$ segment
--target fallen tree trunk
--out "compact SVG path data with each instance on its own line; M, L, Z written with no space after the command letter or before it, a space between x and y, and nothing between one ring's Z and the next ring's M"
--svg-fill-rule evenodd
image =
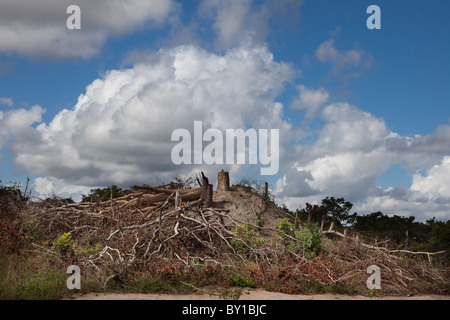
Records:
M152 195L144 195L142 198L140 203L146 205L150 205L155 203L158 202L166 200L172 193L170 194L160 193L162 194ZM180 192L180 197L182 202L190 201L199 199L201 195L201 189L197 190L195 190L188 193L181 193L181 189Z
M149 186L145 186L133 185L132 188L138 190L145 190L150 191L156 193L163 193L169 195L178 191L174 189L172 189L158 188ZM202 188L195 188L193 189L180 189L180 195L186 194L197 191L202 190Z

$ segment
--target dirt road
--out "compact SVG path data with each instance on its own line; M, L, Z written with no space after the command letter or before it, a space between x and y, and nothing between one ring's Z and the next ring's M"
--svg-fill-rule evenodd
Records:
M436 295L424 295L407 297L405 296L401 297L393 296L378 297L370 298L366 296L358 295L354 296L346 295L322 294L310 295L292 295L267 291L259 289L248 291L246 291L241 295L239 300L450 300L450 296ZM77 300L221 300L221 298L217 296L212 296L208 294L193 294L183 295L161 294L147 294L125 293L109 293L101 294L91 293L89 294L81 295Z

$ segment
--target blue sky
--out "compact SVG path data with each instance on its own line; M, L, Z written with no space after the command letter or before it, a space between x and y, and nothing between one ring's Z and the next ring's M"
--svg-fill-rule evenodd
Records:
M164 0L143 4L133 0L121 1L60 1L42 0L33 2L5 0L0 3L0 180L24 182L30 175L36 196L44 196L51 192L76 198L91 188L113 184L155 183L180 173L206 171L213 177L219 166L178 167L171 164L166 151L174 146L166 136L179 125L187 126L196 119L223 129L247 126L263 128L268 125L281 129L280 173L272 177L256 177L269 180L278 199L293 208L331 196L342 196L354 203L356 212L366 213L380 210L389 214L413 215L420 219L450 218L450 186L446 174L450 174L450 25L448 21L450 2L443 0L337 1L325 0L283 1L180 1ZM77 3L81 9L81 30L66 30L67 5ZM381 8L381 30L368 30L366 8L374 3ZM228 168L235 176L256 172L252 167L232 166ZM179 81L176 70L190 70L189 77ZM150 78L160 71L161 75L156 82ZM236 106L229 113L223 111L231 104ZM147 132L141 122L145 119L149 126ZM214 65L223 64L223 70L217 71ZM239 80L240 88L232 87ZM242 101L233 101L237 94ZM239 68L249 71L243 75ZM282 112L273 113L278 106ZM201 84L204 91L196 91Z

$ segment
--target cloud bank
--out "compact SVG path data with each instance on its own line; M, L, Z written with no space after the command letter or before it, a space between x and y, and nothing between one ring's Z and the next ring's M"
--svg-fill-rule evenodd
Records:
M99 53L108 37L120 35L137 29L149 23L157 25L166 21L173 7L172 0L145 1L133 0L80 0L75 3L81 8L81 30L67 30L66 22L70 15L66 13L67 8L74 3L68 0L42 0L38 1L16 0L3 0L1 4L0 17L0 52L7 53L14 53L35 59L40 58L56 58L60 59L73 58L87 59Z

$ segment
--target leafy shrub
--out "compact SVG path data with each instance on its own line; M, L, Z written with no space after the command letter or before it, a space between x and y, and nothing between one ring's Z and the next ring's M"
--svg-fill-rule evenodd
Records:
M252 253L251 249L260 247L265 241L265 238L262 236L258 236L258 232L247 224L242 224L242 228L236 229L235 234L236 232L237 238L230 241L230 242L233 247L237 249L241 252L248 255L248 257Z
M34 215L32 218L24 222L23 226L23 230L25 235L25 238L35 241L39 242L41 239L41 233L38 227L38 221L37 219Z
M72 241L72 233L68 232L62 235L55 240L53 245L55 249L64 254L68 252L71 248L74 249L77 247L77 243Z
M282 232L276 232L274 233L282 238L282 244L288 248L294 251L298 249L299 244L297 240L296 239L296 232L293 225L288 218L279 218L278 220L278 224L274 227L278 230Z
M96 254L102 251L103 248L101 244L99 243L94 243L96 244L90 243L88 243L82 246L80 245L75 245L76 249L75 251L76 255L86 256L88 257L92 255Z
M303 244L305 249L310 253L315 256L321 251L322 247L322 235L320 229L317 224L313 223L309 223L306 227L296 231L296 235Z
M256 282L252 278L248 278L244 276L241 274L237 274L233 275L230 275L229 277L229 281L231 286L242 287L246 287L255 288L256 286Z
M316 223L309 223L303 228L299 230L295 230L294 225L288 218L280 218L276 227L280 232L276 232L282 239L282 243L289 249L294 251L300 249L300 248L306 250L306 252L314 256L318 254L321 250L322 246L322 235L320 230Z

